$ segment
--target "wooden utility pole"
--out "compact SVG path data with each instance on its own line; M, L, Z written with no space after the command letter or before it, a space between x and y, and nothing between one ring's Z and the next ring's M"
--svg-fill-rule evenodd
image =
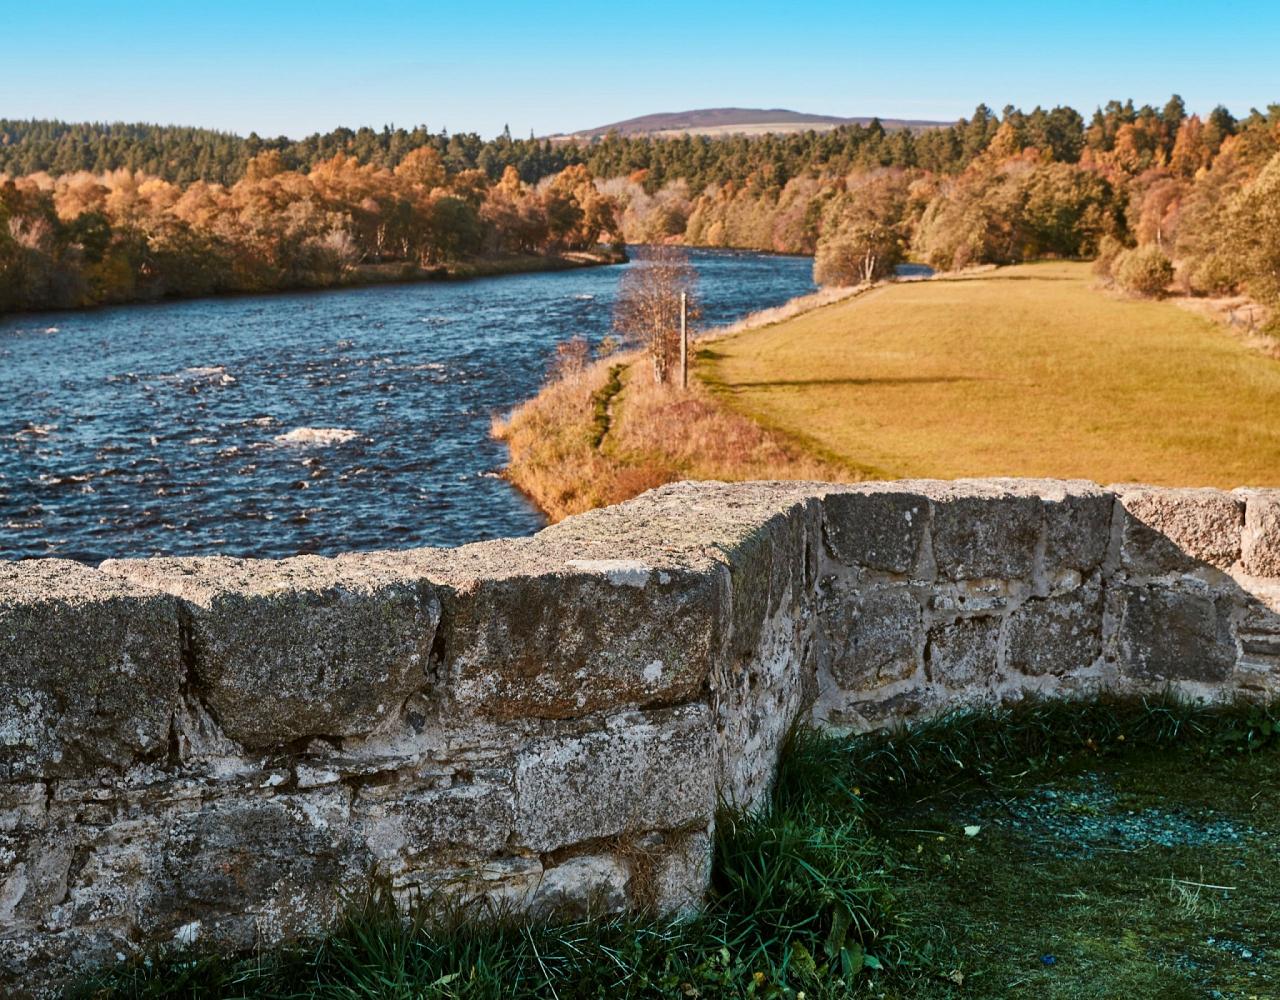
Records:
M682 389L688 389L688 340L687 317L687 293L682 291L680 295L680 360Z

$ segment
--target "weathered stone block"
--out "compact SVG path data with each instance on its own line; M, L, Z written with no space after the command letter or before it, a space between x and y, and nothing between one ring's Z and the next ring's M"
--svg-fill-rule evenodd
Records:
M172 598L103 575L78 563L62 560L0 563L0 779L15 780L88 774L101 767L120 770L141 759L165 754L171 717L178 700L182 674L176 605Z
M935 626L929 630L926 651L926 661L928 676L932 681L954 687L982 684L995 678L997 672L1000 623L998 618L986 616L960 619L949 624Z
M1011 601L1011 591L1017 588L1008 582L998 579L982 579L938 585L927 599L929 608L943 616L950 614L989 614L1002 611L1008 607Z
M1057 488L1047 488L1042 495L1046 538L1044 560L1045 571L1052 576L1071 569L1085 575L1100 566L1106 557L1115 502L1114 494L1091 483L1070 481Z
M171 815L156 815L163 810L147 810L131 817L112 818L68 804L58 803L49 825L50 845L54 847L56 892L41 913L39 923L44 930L57 931L94 926L109 928L125 937L136 929L137 898L146 863L157 863L165 847L165 831ZM119 802L110 804L118 816Z
M422 787L409 784L372 785L358 789L352 809L354 821L366 841L379 857L399 859L410 867L416 867L418 858L438 868L444 858L487 857L499 853L506 845L515 825L515 797L509 774L477 775L473 780L457 780L443 787Z
M634 831L677 829L710 822L716 806L710 715L705 705L611 718L604 730L532 741L519 752L516 768L516 835L524 846L542 852L588 840Z
M12 783L0 783L0 832L6 832L43 825L47 815L48 786L40 782Z
M613 855L589 855L570 858L558 865L546 869L528 905L530 915L536 918L557 917L563 919L581 918L619 913L626 908L628 902L627 889L632 875L625 863Z
M1233 616L1242 656L1237 664L1237 671L1248 675L1240 680L1253 690L1280 691L1280 578L1270 578L1265 586L1256 589L1240 602Z
M739 515L740 522L735 536L717 544L710 551L720 552L729 565L732 576L732 655L740 659L752 655L767 619L778 614L795 614L806 604L818 572L822 542L822 512L819 498L796 493L801 484L752 483L750 495L760 490L766 503L765 510L748 519L751 508L745 505ZM757 584L745 601L741 581L753 578L749 568L753 564L770 568L768 604L755 594L761 587ZM767 559L762 543L767 540Z
M76 844L74 832L63 825L51 827L43 824L24 822L0 833L0 928L16 925L31 928L47 922L53 907L64 899Z
M849 698L833 697L829 693L815 708L815 719L823 728L838 732L863 732L890 728L918 717L930 709L932 701L923 687L914 685L892 693L873 692L870 696Z
M1235 661L1235 644L1231 633L1226 599L1178 591L1159 585L1140 586L1130 585L1112 592L1113 612L1116 618L1115 653L1122 675L1142 681L1186 680L1210 682L1225 680L1230 674Z
M806 510L799 504L787 515L776 514L724 552L729 571L730 655L735 660L747 659L756 651L770 614L795 612L804 587L807 553Z
M1174 489L1154 487L1123 487L1116 490L1123 509L1121 535L1121 566L1130 573L1137 575L1156 575L1188 571L1204 563L1224 570L1239 559L1245 504L1240 497L1214 489Z
M1236 625L1241 651L1234 679L1238 685L1271 698L1280 693L1280 613L1261 601L1250 600L1245 605Z
M771 786L775 765L793 720L803 704L817 693L817 646L807 611L800 614L781 611L770 618L750 658L720 656L709 680L710 702L714 715L717 792L722 799L736 808L752 810L763 802Z
M713 572L655 568L643 561L553 557L526 571L530 556L503 545L484 543L465 549L469 562L441 568L427 552L391 556L405 573L420 573L435 584L444 608L439 642L447 708L499 721L526 718L572 719L625 705L658 706L691 701L702 688L724 626L724 591Z
M926 497L914 492L866 489L847 492L833 492L824 497L822 504L826 543L834 559L841 565L901 574L909 573L916 565L928 523L929 503Z
M384 554L411 566L441 588L445 623L440 643L454 706L493 719L580 717L630 704L645 708L687 703L701 695L714 660L727 648L745 656L757 640L765 609L796 603L811 572L804 554L810 546L809 529L800 523L816 515L816 497L830 486L786 483L687 483L651 491L623 505L587 512L550 527L533 538L482 543L448 551Z
M410 906L425 899L449 899L452 905L471 908L480 919L490 919L494 914L503 915L526 912L543 879L544 867L538 858L514 856L491 859L447 870L411 871L391 881L402 902Z
M973 486L958 485L941 491L933 499L933 552L939 577L952 580L983 578L1026 579L1032 576L1043 518L1042 501L1035 495L1019 495L995 488L979 489Z
M1032 676L1057 675L1086 670L1095 663L1101 652L1102 622L1101 590L1096 586L1085 586L1054 597L1032 598L1009 615L1005 663L1009 668Z
M1241 557L1244 571L1251 575L1265 577L1280 577L1280 490L1249 490L1240 492L1246 503Z
M780 518L782 541L774 550L770 603L771 613L786 611L801 613L809 604L819 570L822 545L822 508L816 497L794 505Z
M838 599L822 609L821 623L827 642L828 665L832 675L843 689L853 691L872 689L909 676L918 668L923 638L922 610L914 594L905 587L875 590L843 600Z
M647 860L650 867L647 903L660 915L682 917L693 915L701 906L710 881L712 858L712 840L706 832L701 830L685 834L663 844L659 852Z
M373 859L342 821L343 805L336 795L309 794L260 799L242 798L212 802L178 817L154 842L146 845L141 859L142 879L137 895L138 925L150 936L170 935L182 929L187 940L208 940L224 947L242 948L320 931L340 912L343 898L362 889Z
M180 596L188 623L191 682L227 735L248 747L274 746L309 736L348 736L366 734L396 717L407 698L427 685L426 669L440 615L439 603L423 584L387 572L373 561L306 556L277 561L208 558L108 561L102 571Z
M99 968L115 961L120 953L128 954L134 946L124 937L100 926L89 926L66 931L34 934L27 928L22 927L10 932L0 928L0 994L8 1000L46 1000L66 994L59 987L88 969Z

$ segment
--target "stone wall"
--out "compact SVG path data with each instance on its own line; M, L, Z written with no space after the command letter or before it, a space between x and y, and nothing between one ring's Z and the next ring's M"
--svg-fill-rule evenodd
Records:
M1178 490L1049 481L988 480L864 484L678 484L566 521L533 537L460 547L263 561L220 558L110 561L95 569L60 560L0 564L0 987L23 989L163 941L205 941L238 948L316 932L376 878L407 900L434 894L548 915L634 907L676 913L696 906L706 885L717 804L753 808L767 792L783 736L798 718L845 731L879 727L964 703L1172 688L1198 698L1273 697L1280 680L1280 490Z

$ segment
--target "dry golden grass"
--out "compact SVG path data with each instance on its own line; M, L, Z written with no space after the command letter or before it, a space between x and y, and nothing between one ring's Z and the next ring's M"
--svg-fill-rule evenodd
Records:
M670 472L670 479L707 479L718 480L850 478L849 470L809 454L779 435L718 404L696 380L687 392L655 384L642 364L629 370L623 390L614 405L614 424L603 449L613 459L631 466L650 464Z
M606 383L608 366L598 363L580 376L551 383L505 418L493 421L492 435L506 443L510 457L506 477L555 521L576 512L609 503L614 472L609 461L593 446L593 393Z
M507 443L511 457L506 476L555 521L588 509L626 500L660 484L683 479L851 479L850 469L812 456L781 436L716 403L705 388L695 382L687 392L653 383L647 364L630 356L598 363L578 377L553 383L503 420L495 421L493 434ZM595 423L594 395L607 383L610 365L625 364L622 389L609 404L610 428L599 447L594 445Z
M728 407L831 462L873 477L1045 476L1223 486L1280 484L1280 364L1245 345L1221 327L1166 303L1117 299L1091 289L1088 264L1054 262L1019 266L957 279L894 285L771 326L719 340L700 356L697 372Z
M652 383L647 366L632 355L599 363L575 378L553 384L493 428L512 452L508 477L554 519L628 498L677 479L826 479L1023 475L1224 486L1280 484L1280 365L1222 326L1172 305L1111 296L1093 288L1087 264L1045 263L886 286L814 309L822 296L743 322L749 328L699 345L696 380L687 393ZM609 431L597 448L594 400L615 364L623 364L622 389L608 405ZM791 317L759 328L778 315Z

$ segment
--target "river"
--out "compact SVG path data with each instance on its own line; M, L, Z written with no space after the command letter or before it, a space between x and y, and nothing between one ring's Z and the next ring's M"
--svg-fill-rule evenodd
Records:
M0 316L0 558L57 556L92 562L123 556L213 554L266 557L460 543L532 533L544 524L541 514L499 476L506 450L489 436L490 421L538 391L556 342L579 333L596 342L609 333L612 306L623 268L615 266L444 283L428 283L103 308L91 311ZM810 259L729 251L694 250L705 326L721 325L813 290Z

